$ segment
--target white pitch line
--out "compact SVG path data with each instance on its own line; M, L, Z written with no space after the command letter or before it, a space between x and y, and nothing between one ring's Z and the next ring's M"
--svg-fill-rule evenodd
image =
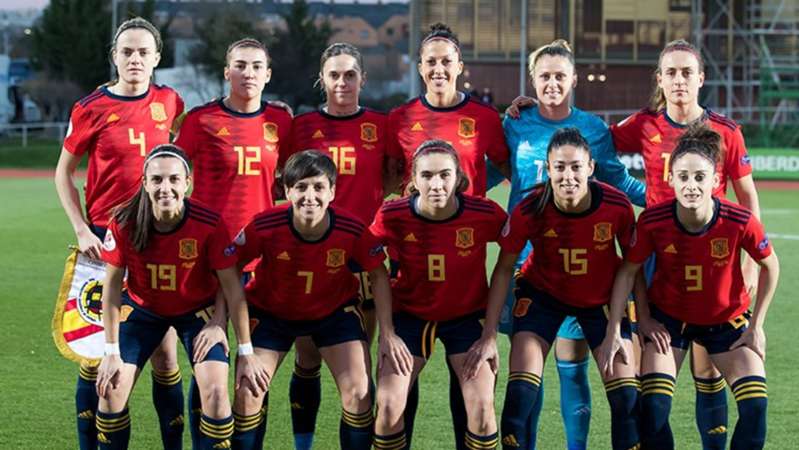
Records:
M791 240L795 240L799 241L799 235L787 234L783 234L767 233L768 237L771 238L778 239Z
M763 209L761 214L772 215L788 215L797 213L799 210L795 209Z

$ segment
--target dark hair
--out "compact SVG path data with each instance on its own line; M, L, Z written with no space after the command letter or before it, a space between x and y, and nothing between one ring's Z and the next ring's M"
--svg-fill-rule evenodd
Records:
M316 82L324 93L323 75L324 66L327 60L333 57L341 55L348 55L355 58L357 70L362 74L364 73L363 69L364 65L362 55L358 48L351 44L338 42L332 44L325 49L320 58L320 76Z
M566 58L571 64L573 68L576 66L572 49L568 41L562 39L558 39L548 44L542 46L530 53L528 60L528 73L532 75L539 59L543 56L560 56Z
M689 126L679 139L676 148L672 153L670 162L672 169L678 159L688 154L696 154L711 162L715 170L716 165L720 159L723 149L723 140L721 135L701 121L697 121Z
M138 252L143 251L148 245L151 232L154 227L154 217L151 200L142 183L137 194L126 202L113 209L112 216L120 227L130 226L129 236L134 249ZM185 152L179 147L173 144L162 144L153 148L146 158L142 171L142 179L146 178L146 170L149 164L153 159L170 157L180 159L186 171L186 175L190 176L190 170Z
M450 157L454 162L456 169L456 181L455 192L460 193L466 191L470 184L469 179L461 167L459 155L452 145L442 140L427 140L420 145L414 153L411 168L411 179L406 188L406 193L411 194L419 192L413 182L413 175L415 174L418 160L423 157L432 154L444 154Z
M263 43L256 39L247 37L236 41L232 43L228 46L226 51L225 56L226 65L230 63L230 56L232 52L236 49L241 48L253 48L262 50L265 54L267 67L271 66L270 65L270 56L267 47Z
M450 42L455 48L460 58L461 56L460 44L456 34L451 29L448 25L438 22L430 26L430 30L426 36L422 40L419 46L418 56L421 61L422 49L427 43L436 40L445 40Z
M547 148L547 159L552 151L563 146L570 145L585 150L588 154L590 160L592 156L589 144L588 143L577 128L573 127L565 127L557 130L551 138ZM554 194L550 180L537 185L544 191L534 201L533 211L535 217L541 216Z
M704 60L699 50L694 45L683 39L679 39L667 43L659 55L658 60L658 65L653 75L653 81L654 87L649 102L649 107L651 111L658 111L662 109L666 106L666 99L662 89L658 86L657 77L661 72L661 61L666 54L676 51L685 51L694 55L698 63L699 73L704 72Z
M303 179L323 175L327 177L330 183L331 187L335 185L337 176L337 169L335 164L331 158L325 154L317 150L306 150L293 154L287 161L282 172L282 183L288 188L292 187L298 182Z
M112 40L108 55L110 62L114 64L113 58L118 42L120 35L124 32L131 29L142 29L147 31L153 36L155 43L157 52L160 53L162 49L163 43L159 30L149 21L141 17L134 17L123 22L119 25ZM119 79L114 79L105 84L105 86L111 86L117 83Z

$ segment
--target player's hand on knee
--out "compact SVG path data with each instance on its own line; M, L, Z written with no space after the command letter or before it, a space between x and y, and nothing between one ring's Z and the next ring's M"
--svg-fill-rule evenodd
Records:
M495 336L483 336L474 343L470 348L467 353L463 368L464 377L467 381L476 377L481 365L484 361L488 363L493 373L496 375L499 364L499 357L497 349L496 340Z
M380 369L384 363L384 359L387 359L395 372L401 375L406 376L410 375L413 369L413 357L404 342L399 336L392 332L381 332L379 340L379 348L378 369Z
M227 336L227 330L219 324L212 321L209 321L193 340L194 351L192 357L194 363L202 362L213 347L218 344L222 345L226 355L229 355L229 346Z
M642 346L645 345L647 339L653 343L657 352L661 354L666 354L669 352L671 343L671 337L665 326L660 322L651 318L639 318L638 325L639 334L642 338L640 341Z
M238 355L237 359L236 378L235 389L239 389L242 387L248 388L252 393L256 397L263 395L268 389L269 383L269 375L261 361L255 354L250 355Z
M123 363L119 355L108 355L103 358L99 367L96 382L96 390L99 397L106 398L110 393L110 389L116 389L119 383L120 374Z
M78 245L80 252L90 258L100 260L102 241L87 227L86 229L77 233Z
M624 364L628 364L629 360L626 348L624 347L622 338L618 329L616 330L607 332L605 338L602 342L597 351L597 359L598 367L605 378L613 376L613 368L616 357L619 356Z
M520 113L521 109L534 105L538 103L535 98L524 96L517 96L513 101L509 107L505 109L505 114L509 116L514 119L518 119L520 117Z
M751 349L765 362L766 344L766 338L764 330L761 326L753 326L746 329L742 334L740 338L731 345L730 350L745 346Z

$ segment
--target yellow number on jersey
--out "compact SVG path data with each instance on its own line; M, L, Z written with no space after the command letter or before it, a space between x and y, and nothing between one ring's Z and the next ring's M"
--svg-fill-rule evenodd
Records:
M329 151L332 156L332 158L338 169L339 174L348 175L356 175L356 164L355 147L342 146L344 147L329 147Z
M313 272L311 271L298 271L296 276L304 277L305 279L305 294L310 294L312 289L313 279Z
M688 292L699 291L703 290L703 273L701 265L685 265L685 278L686 282L693 282L693 285L686 285L686 289Z
M260 175L260 169L255 165L261 162L261 147L257 146L234 146L233 150L237 153L238 159L238 164L237 175Z
M668 181L668 177L670 170L670 165L671 153L669 153L663 152L662 154L661 152L661 157L664 161L663 177L663 181Z
M428 254L428 280L431 281L441 282L445 281L445 255L441 254Z
M142 157L146 156L147 149L146 146L146 140L144 132L139 132L137 136L133 128L128 128L129 140L130 145L139 145L140 154Z
M560 248L557 252L563 256L563 267L565 272L571 275L583 275L587 273L587 267L588 261L585 256L587 253L587 249L581 248L572 249Z
M147 264L146 267L150 271L151 279L151 289L155 289L165 291L176 291L176 265L158 264Z

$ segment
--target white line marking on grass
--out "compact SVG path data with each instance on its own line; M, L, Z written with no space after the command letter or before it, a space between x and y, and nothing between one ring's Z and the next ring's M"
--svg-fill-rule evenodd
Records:
M771 238L778 239L791 240L795 240L799 241L799 235L786 234L782 234L768 233L768 237Z
M761 214L776 215L788 215L797 213L799 210L795 209L763 209Z

